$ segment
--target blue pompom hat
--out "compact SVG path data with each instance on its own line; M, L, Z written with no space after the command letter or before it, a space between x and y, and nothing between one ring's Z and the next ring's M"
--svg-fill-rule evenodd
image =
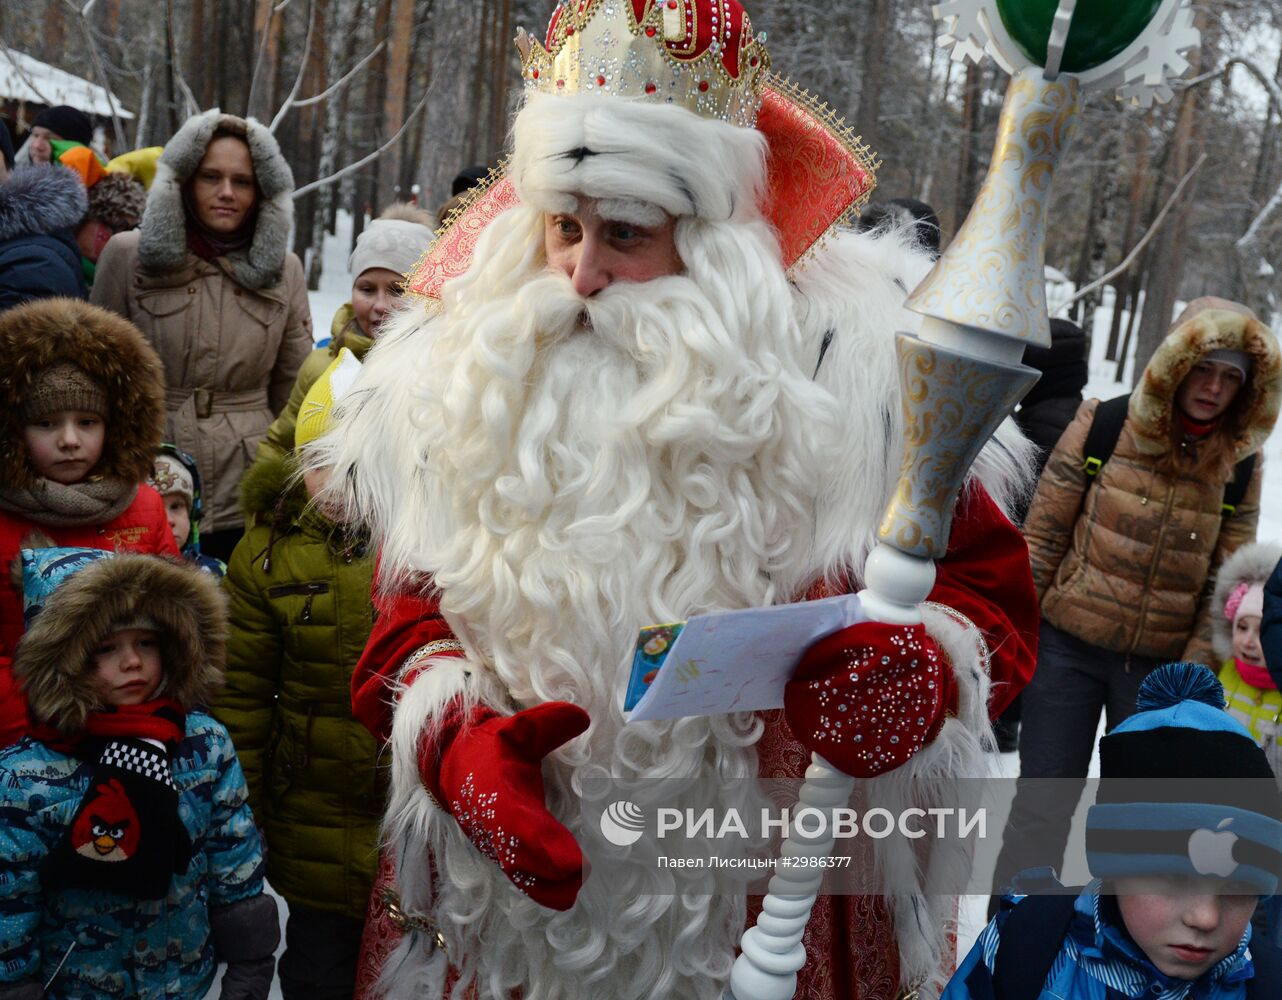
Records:
M1150 875L1212 876L1242 884L1244 891L1273 896L1282 872L1282 797L1266 756L1245 727L1224 710L1224 690L1213 673L1201 664L1171 663L1154 670L1140 687L1136 713L1100 740L1101 781L1096 803L1088 812L1086 846L1089 869L1097 879Z

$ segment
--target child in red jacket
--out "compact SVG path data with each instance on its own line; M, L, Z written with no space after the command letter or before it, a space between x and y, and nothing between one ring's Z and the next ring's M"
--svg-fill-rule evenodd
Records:
M16 741L26 730L25 699L11 677L10 660L24 628L21 597L11 569L25 541L42 537L59 546L76 546L179 556L159 495L144 483L163 435L165 378L158 358L132 323L103 310L72 299L46 299L0 313L0 489L0 707L0 747Z

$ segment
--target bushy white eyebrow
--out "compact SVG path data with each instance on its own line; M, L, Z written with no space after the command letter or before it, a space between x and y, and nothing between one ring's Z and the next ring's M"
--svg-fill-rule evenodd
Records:
M652 203L633 199L602 199L597 204L597 211L602 218L611 221L623 222L646 228L657 228L666 221L667 216L663 209Z

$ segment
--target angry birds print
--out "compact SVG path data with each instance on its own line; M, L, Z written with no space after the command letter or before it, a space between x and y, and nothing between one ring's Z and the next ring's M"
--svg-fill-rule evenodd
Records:
M71 844L76 853L91 860L111 862L126 861L136 853L141 836L141 824L136 810L120 781L113 778L95 786L86 798L73 826Z

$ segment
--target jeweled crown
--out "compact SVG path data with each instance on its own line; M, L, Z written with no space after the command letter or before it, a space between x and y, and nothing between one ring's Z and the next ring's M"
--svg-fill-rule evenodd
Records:
M764 35L754 36L748 16L736 0L562 0L552 16L544 45L523 31L517 37L526 88L551 94L592 93L630 97L684 107L706 118L719 119L739 126L754 127L761 103L764 78L770 63Z

